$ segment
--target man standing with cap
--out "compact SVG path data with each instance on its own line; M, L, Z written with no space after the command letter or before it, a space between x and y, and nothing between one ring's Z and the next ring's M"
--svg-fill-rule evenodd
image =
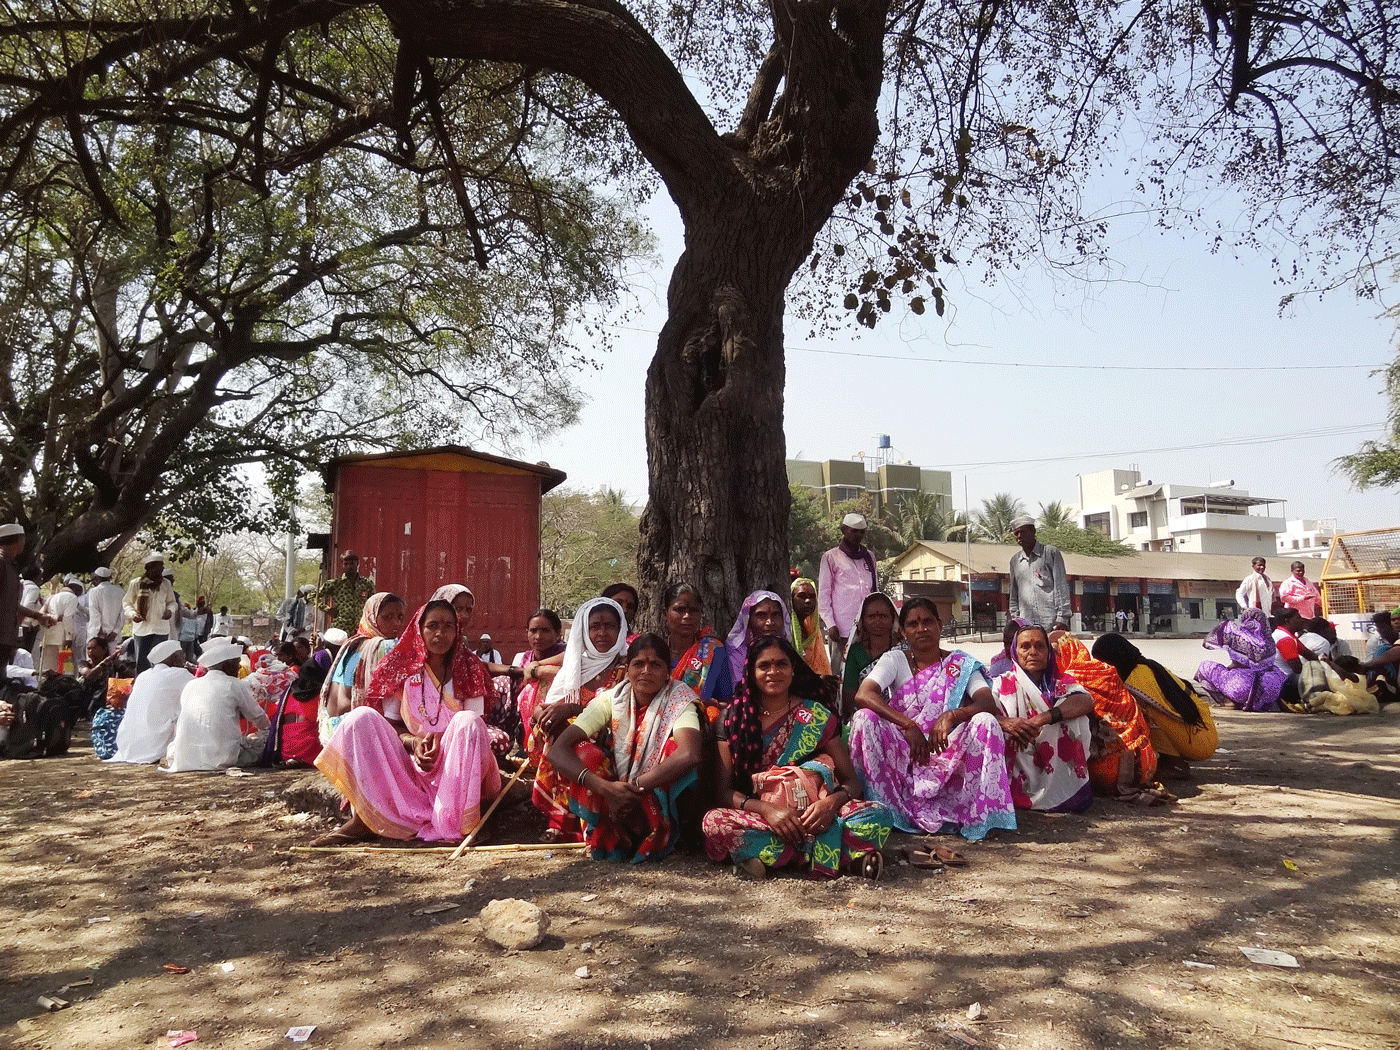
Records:
M130 582L125 595L124 612L132 624L132 636L135 644L136 664L135 670L138 675L149 667L149 653L157 643L170 639L172 622L176 607L176 600L173 589L164 577L164 555L158 552L150 552L145 558L143 574Z
M827 637L833 645L832 673L840 676L840 659L847 641L847 632L852 628L865 596L878 589L878 579L874 554L862 544L868 527L866 516L851 512L843 518L840 528L842 539L839 545L825 552L821 558L818 579L818 608L821 618L827 625Z
M1037 542L1034 519L1022 514L1011 521L1011 531L1021 549L1010 560L1010 578L1009 615L1011 619L1021 618L1050 630L1068 630L1071 620L1071 606L1070 591L1060 550L1055 546Z
M93 571L92 576L95 582L88 594L89 616L89 632L91 637L99 637L110 643L118 642L125 624L125 617L123 609L124 591L120 586L112 582L110 568L101 566Z
M347 550L342 557L343 575L325 583L317 594L317 607L330 613L331 625L351 634L355 632L365 603L374 592L374 580L370 577L359 576L358 570L360 558L353 550Z
M19 646L19 618L22 613L47 626L52 622L38 607L21 605L22 588L17 563L25 548L26 539L23 527L16 523L0 524L0 668L10 664Z
M64 578L63 586L47 599L44 608L48 621L42 636L40 658L37 665L40 676L47 672L74 673L76 669L77 653L74 648L78 595L82 588L76 577L69 575ZM66 649L69 653L73 667L60 667L60 653Z

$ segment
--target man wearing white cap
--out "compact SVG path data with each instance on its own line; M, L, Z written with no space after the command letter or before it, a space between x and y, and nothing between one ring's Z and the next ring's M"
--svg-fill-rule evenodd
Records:
M186 667L184 652L179 642L169 639L155 644L148 655L152 666L135 679L116 738L117 750L109 761L140 764L156 763L165 757L175 736L182 692L194 677Z
M181 693L179 715L169 753L168 772L221 769L237 765L251 765L260 759L270 719L254 700L249 686L237 677L242 655L242 646L235 641L210 639L198 661L208 672L188 683ZM245 719L256 725L261 732L247 738L242 735L239 719Z
M125 594L123 589L111 580L111 569L105 566L101 566L93 571L92 576L95 582L88 593L89 621L89 633L91 637L99 637L111 643L119 639L125 624L125 616L123 606Z
M25 549L26 538L24 528L16 523L0 524L0 666L10 663L19 646L19 618L22 613L47 625L48 617L34 605L23 605L21 601L22 591L17 562Z
M76 613L82 584L71 575L64 578L63 586L45 601L44 612L50 621L43 631L38 669L41 676L47 672L72 673L76 668L74 641L76 629ZM60 653L65 649L69 650L71 665L60 669Z
M492 639L489 633L482 633L477 646L477 655L487 664L502 664L501 654L494 648Z
M849 632L854 624L865 596L879 588L874 554L862 544L869 523L863 514L850 513L843 518L840 528L842 539L839 545L825 552L821 558L818 580L818 607L821 618L828 625L827 634L833 645L832 674L841 675L839 664Z
M177 604L173 589L164 576L164 555L153 551L146 555L143 574L130 582L125 593L124 612L132 624L132 637L135 645L136 671L138 675L149 667L149 652L157 643L171 638L171 626Z
M1056 546L1037 542L1034 519L1025 514L1013 519L1010 525L1012 534L1022 548L1010 560L1009 618L1014 619L1019 617L1050 630L1067 630L1071 621L1071 599L1062 554Z

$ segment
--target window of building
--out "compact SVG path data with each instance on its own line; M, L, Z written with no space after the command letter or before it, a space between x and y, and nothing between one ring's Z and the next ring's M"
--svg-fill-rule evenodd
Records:
M1131 512L1129 516L1129 524L1132 529L1146 528L1148 524L1148 513L1144 511Z
M1084 529L1094 532L1106 537L1110 537L1110 515L1106 512L1090 514L1084 516Z
M1199 620L1201 617L1201 601L1191 601L1187 603L1188 614L1191 619Z

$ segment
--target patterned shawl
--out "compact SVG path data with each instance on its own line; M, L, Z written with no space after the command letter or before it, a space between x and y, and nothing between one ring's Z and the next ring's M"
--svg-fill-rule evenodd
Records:
M697 702L696 694L683 683L670 679L660 692L639 712L635 694L630 683L625 680L611 691L613 757L617 779L621 781L634 781L662 760L676 720L688 708Z
M394 597L390 592L376 592L365 601L355 634L340 648L334 664L324 680L321 689L321 695L323 702L328 697L342 668L354 654L359 654L350 689L350 707L361 706L374 671L380 658L382 647L375 643L384 639L376 624L382 607L389 598Z
M1223 649L1239 664L1250 666L1272 660L1276 650L1266 615L1262 610L1255 608L1245 609L1238 621L1226 620L1217 625L1203 641L1203 647L1210 649Z

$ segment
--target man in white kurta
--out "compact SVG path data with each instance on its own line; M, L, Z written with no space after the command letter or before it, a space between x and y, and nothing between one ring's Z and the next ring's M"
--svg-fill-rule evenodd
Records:
M152 666L135 679L116 738L117 751L109 761L142 764L155 763L165 757L174 738L181 707L182 690L195 678L186 668L183 650L178 642L168 640L155 646L150 653Z
M138 674L149 668L149 651L158 643L171 638L171 624L177 605L173 589L164 577L164 555L157 552L150 552L145 559L143 575L131 581L126 591L124 601L124 614L131 623L136 657L136 670Z
M1236 593L1236 601L1241 613L1250 608L1261 609L1266 616L1270 615L1274 598L1274 585L1265 572L1266 563L1264 557L1255 557L1251 564L1252 572L1242 582Z
M169 754L168 770L172 772L222 769L237 765L251 765L259 759L270 721L266 713L257 705L248 686L236 677L243 648L236 643L210 641L198 661L208 672L186 685L181 693L180 712ZM244 738L239 719L246 719L258 727L260 734Z
M43 611L56 622L43 630L39 667L40 674L49 671L59 671L60 652L67 648L71 654L76 625L76 614L79 599L73 585L65 582L64 586L47 599ZM74 673L76 661L63 668L65 673Z
M121 636L125 623L124 605L125 592L122 587L112 582L110 569L104 566L97 569L92 574L95 581L88 594L89 618L89 637L101 637L109 642L116 642Z

